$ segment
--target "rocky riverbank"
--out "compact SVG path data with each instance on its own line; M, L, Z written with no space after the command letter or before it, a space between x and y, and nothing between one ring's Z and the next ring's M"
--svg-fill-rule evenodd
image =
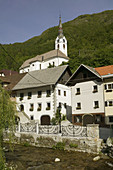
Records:
M98 155L101 157L97 160L94 160L95 157L97 157L97 155L79 152L68 151L60 150L49 149L45 148L41 148L30 146L15 145L14 150L12 153L11 150L10 151L8 144L5 144L5 152L6 160L8 164L8 166L11 166L16 167L16 170L59 170L63 169L68 170L95 170L109 170L113 169L113 159L108 157L109 156L102 155Z

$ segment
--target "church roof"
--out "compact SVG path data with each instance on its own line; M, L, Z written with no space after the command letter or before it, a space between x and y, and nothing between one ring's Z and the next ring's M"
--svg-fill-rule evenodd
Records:
M62 66L58 66L53 68L49 68L41 70L32 71L32 72L26 74L16 85L13 89L13 90L17 90L26 89L40 87L50 85L54 85L59 81L63 74L68 68L69 70L69 66L68 65L64 65Z
M38 61L40 62L48 60L52 58L59 57L64 58L69 60L69 58L63 53L59 50L52 50L48 52L40 55L37 55L36 57L29 59L24 62L20 68L21 69L29 66L31 62L32 63Z

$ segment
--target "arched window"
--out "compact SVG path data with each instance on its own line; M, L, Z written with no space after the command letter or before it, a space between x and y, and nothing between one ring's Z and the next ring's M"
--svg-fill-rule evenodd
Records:
M65 49L65 44L63 44L63 48Z
M65 39L63 39L63 42L65 42Z
M24 111L24 105L22 103L20 106L20 111Z
M59 43L57 46L58 50L59 48Z

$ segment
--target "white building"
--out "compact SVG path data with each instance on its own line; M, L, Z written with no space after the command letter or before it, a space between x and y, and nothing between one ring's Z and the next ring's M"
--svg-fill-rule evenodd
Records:
M47 69L45 68L58 66L60 65L64 62L68 62L69 59L67 55L67 41L64 35L63 34L62 24L61 22L61 18L60 16L59 26L59 30L58 34L59 33L55 41L55 50L50 51L41 55L37 55L36 57L29 59L24 62L20 68L20 73L29 72L36 70Z
M113 125L113 65L108 65L110 66L106 66L95 68L98 73L100 74L103 79L104 89L103 88L104 94L105 110L105 123L108 125Z
M50 124L50 120L54 117L58 106L61 106L61 113L64 115L68 114L67 112L71 106L71 95L70 88L68 88L65 84L65 83L69 78L71 76L71 72L68 66L64 65L65 66L59 66L57 67L40 70L33 71L29 73L26 74L21 80L13 89L17 94L16 100L17 104L18 111L22 113L22 112L26 114L29 118L30 120L34 120L38 122L40 124Z
M102 78L95 69L92 68L88 66L86 66L82 64L75 72L71 77L67 83L68 87L69 85L71 89L72 99L72 104L71 102L72 108L72 122L75 124L79 125L83 125L95 123L100 124L102 127L105 123L105 119L104 121L105 116L104 107L104 102L103 83Z

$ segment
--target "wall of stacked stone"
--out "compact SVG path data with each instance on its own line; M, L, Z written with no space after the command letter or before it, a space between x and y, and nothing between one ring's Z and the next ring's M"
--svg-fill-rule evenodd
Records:
M87 128L87 137L72 137L66 136L64 137L60 135L62 134L52 135L47 135L43 134L41 135L34 133L15 133L14 139L15 143L17 143L27 145L31 145L39 147L43 147L52 148L58 144L58 143L63 144L64 144L64 149L67 150L79 151L91 153L99 153L101 151L101 147L102 139L99 139L99 129L98 125L94 125L94 124L92 125L88 125ZM4 138L4 140L8 140L8 137L5 133Z

